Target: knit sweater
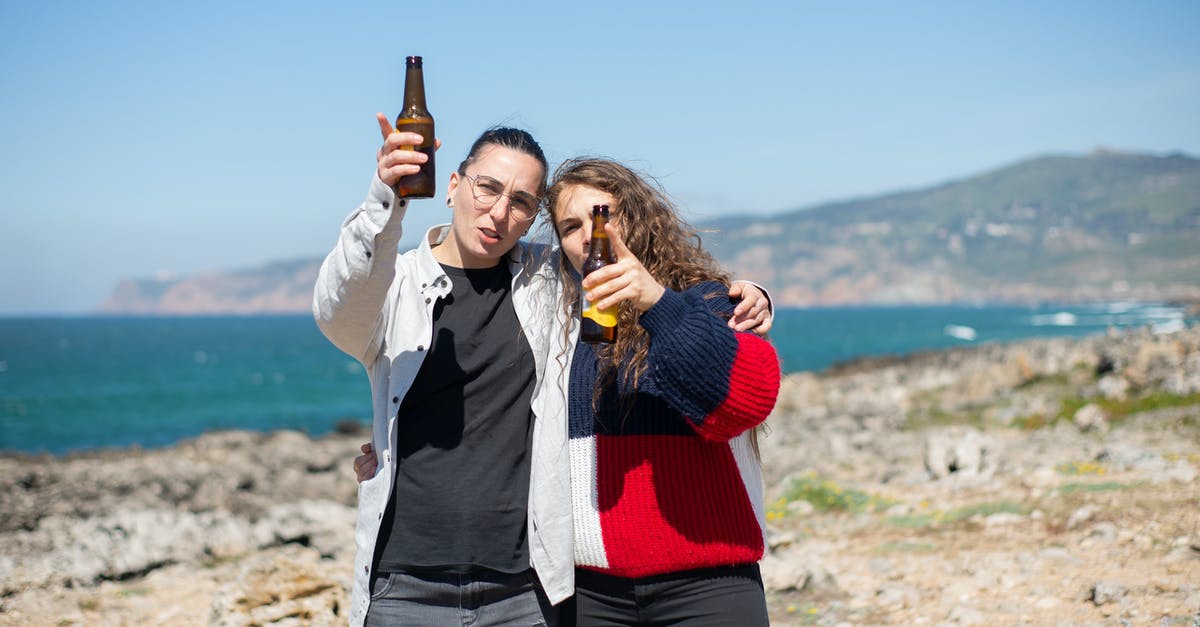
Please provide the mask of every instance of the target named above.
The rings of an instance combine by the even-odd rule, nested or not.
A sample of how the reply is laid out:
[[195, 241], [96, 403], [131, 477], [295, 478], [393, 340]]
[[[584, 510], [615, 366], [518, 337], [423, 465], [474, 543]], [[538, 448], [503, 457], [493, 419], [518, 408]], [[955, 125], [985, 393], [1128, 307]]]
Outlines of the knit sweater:
[[568, 392], [576, 566], [608, 574], [634, 578], [706, 567], [754, 563], [762, 557], [765, 544], [761, 467], [752, 446], [750, 429], [764, 421], [776, 402], [780, 380], [779, 362], [772, 345], [754, 334], [733, 332], [725, 323], [733, 308], [724, 285], [708, 282], [679, 293], [668, 289], [659, 302], [641, 315], [639, 323], [650, 336], [646, 370], [635, 394], [624, 382], [623, 370], [596, 396], [600, 364], [593, 346], [579, 341], [571, 365]]

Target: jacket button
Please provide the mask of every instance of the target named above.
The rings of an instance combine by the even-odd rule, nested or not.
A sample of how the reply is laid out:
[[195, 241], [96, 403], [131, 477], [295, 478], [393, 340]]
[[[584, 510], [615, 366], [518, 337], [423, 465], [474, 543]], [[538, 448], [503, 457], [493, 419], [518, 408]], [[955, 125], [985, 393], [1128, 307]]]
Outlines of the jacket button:
[[382, 204], [383, 208], [387, 209], [390, 205], [390, 202], [388, 201], [383, 201]]
[[398, 396], [394, 396], [392, 399], [392, 403], [394, 404], [399, 402], [399, 398]]
[[365, 255], [368, 259], [371, 258], [372, 254], [370, 251], [366, 251], [365, 254]]
[[427, 287], [427, 283], [422, 283], [422, 288], [426, 288]]
[[425, 301], [426, 304], [428, 304], [432, 301], [431, 300], [430, 298], [426, 298]]
[[424, 346], [422, 345], [420, 345], [416, 348], [418, 348], [418, 351], [424, 351]]

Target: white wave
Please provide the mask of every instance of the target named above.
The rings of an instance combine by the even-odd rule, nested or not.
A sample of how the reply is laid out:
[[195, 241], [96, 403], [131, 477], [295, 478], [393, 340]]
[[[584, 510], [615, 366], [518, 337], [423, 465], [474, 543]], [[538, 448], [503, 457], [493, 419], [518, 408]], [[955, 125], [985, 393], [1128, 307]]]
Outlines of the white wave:
[[1052, 314], [1036, 315], [1032, 317], [1032, 324], [1035, 326], [1075, 326], [1078, 321], [1078, 317], [1074, 313], [1062, 311]]
[[1141, 312], [1142, 317], [1149, 320], [1173, 320], [1177, 319], [1182, 320], [1184, 317], [1184, 312], [1178, 308], [1164, 307], [1148, 307]]
[[1163, 334], [1174, 333], [1183, 330], [1186, 326], [1182, 318], [1172, 319], [1162, 322], [1152, 324], [1151, 329], [1154, 334]]
[[944, 334], [955, 338], [967, 341], [974, 341], [977, 336], [976, 330], [968, 326], [951, 324], [944, 327]]

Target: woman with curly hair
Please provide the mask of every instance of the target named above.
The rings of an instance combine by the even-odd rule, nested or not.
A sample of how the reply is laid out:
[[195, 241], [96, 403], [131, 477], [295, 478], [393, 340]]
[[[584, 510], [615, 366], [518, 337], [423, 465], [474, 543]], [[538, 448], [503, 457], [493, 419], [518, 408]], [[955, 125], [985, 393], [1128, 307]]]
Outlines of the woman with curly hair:
[[[727, 278], [659, 186], [621, 164], [607, 159], [585, 158], [568, 161], [558, 168], [545, 200], [562, 251], [560, 268], [567, 319], [577, 320], [581, 289], [601, 309], [619, 304], [617, 340], [611, 345], [581, 343], [577, 322], [564, 329], [568, 351], [561, 356], [567, 383], [576, 575], [575, 613], [578, 625], [767, 625], [768, 617], [758, 564], [765, 546], [761, 471], [754, 432], [772, 410], [779, 390], [780, 368], [774, 348], [758, 335], [733, 331], [726, 322], [733, 313]], [[592, 235], [592, 206], [609, 205], [611, 220], [605, 227], [618, 261], [579, 280]]]

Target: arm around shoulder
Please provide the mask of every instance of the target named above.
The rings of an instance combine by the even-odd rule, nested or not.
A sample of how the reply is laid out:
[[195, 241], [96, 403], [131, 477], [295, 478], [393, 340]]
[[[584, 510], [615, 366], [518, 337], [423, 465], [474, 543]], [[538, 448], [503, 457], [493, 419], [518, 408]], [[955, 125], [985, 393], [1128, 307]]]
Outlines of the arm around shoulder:
[[642, 326], [651, 334], [650, 361], [658, 389], [667, 402], [689, 418], [694, 428], [703, 436], [711, 440], [726, 441], [764, 421], [773, 408], [778, 395], [781, 373], [776, 352], [769, 342], [754, 334], [735, 332], [716, 313], [731, 310], [724, 287], [715, 284], [713, 289], [702, 286], [680, 293], [668, 290], [658, 304], [642, 315]]

